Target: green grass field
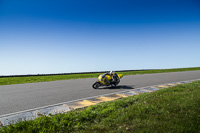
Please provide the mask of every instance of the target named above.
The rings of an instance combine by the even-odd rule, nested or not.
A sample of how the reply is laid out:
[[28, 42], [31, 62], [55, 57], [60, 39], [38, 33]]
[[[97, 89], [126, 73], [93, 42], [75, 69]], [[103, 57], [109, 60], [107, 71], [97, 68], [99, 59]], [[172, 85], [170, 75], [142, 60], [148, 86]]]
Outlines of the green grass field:
[[152, 93], [147, 93], [129, 97], [110, 102], [102, 103], [82, 109], [73, 110], [65, 114], [58, 114], [54, 116], [47, 116], [38, 118], [34, 120], [21, 122], [17, 124], [4, 127], [0, 128], [0, 132], [5, 133], [13, 133], [17, 132], [24, 133], [39, 133], [37, 132], [45, 133], [50, 132], [54, 133], [57, 132], [61, 133], [74, 132], [100, 132], [98, 133], [109, 132], [117, 133], [126, 132], [136, 132], [134, 133], [143, 132], [159, 133], [166, 132], [182, 132], [195, 133], [200, 131], [200, 81], [195, 81], [195, 82], [187, 84], [180, 85], [160, 90]]
[[[39, 76], [21, 77], [12, 77], [0, 78], [0, 85], [20, 84], [25, 83], [42, 82], [52, 81], [61, 80], [77, 79], [84, 78], [96, 78], [102, 73], [95, 73], [91, 74], [80, 74], [62, 75], [44, 76]], [[191, 71], [200, 70], [200, 67], [195, 67], [193, 68], [187, 68], [171, 69], [167, 69], [149, 70], [134, 71], [124, 72], [117, 72], [126, 75], [146, 74], [158, 73], [173, 72], [187, 71]]]

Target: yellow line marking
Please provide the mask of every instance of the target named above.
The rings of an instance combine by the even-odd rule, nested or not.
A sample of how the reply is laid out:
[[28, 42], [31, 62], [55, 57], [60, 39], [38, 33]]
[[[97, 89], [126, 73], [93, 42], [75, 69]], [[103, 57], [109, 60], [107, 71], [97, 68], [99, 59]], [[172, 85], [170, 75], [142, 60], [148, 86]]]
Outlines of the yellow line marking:
[[100, 102], [94, 101], [85, 100], [81, 101], [75, 103], [80, 105], [73, 105], [69, 107], [76, 108], [80, 108], [88, 106], [97, 104], [98, 103]]
[[162, 85], [160, 85], [156, 87], [160, 88], [168, 88], [170, 86]]
[[169, 86], [175, 86], [177, 84], [166, 84]]
[[97, 98], [95, 98], [100, 100], [103, 101], [110, 101], [120, 98], [118, 97], [106, 97], [102, 96]]
[[175, 86], [177, 85], [175, 84], [167, 84], [166, 86], [170, 87]]
[[130, 95], [120, 94], [116, 94], [117, 96], [122, 97], [128, 97]]
[[100, 102], [86, 100], [82, 100], [84, 101], [76, 102], [76, 103], [83, 107], [84, 107], [97, 104], [98, 103]]
[[[120, 98], [120, 96], [118, 97], [105, 97], [103, 96], [95, 98], [99, 100], [100, 101], [93, 101], [85, 100], [77, 102], [74, 103], [79, 105], [73, 105], [67, 106], [73, 108], [75, 109], [84, 107], [97, 104], [98, 103], [106, 101], [110, 101]], [[122, 95], [121, 96], [122, 98]]]
[[85, 106], [94, 105], [98, 102], [86, 100], [84, 100], [76, 103], [81, 104]]
[[74, 109], [85, 107], [82, 105], [71, 105], [70, 107]]

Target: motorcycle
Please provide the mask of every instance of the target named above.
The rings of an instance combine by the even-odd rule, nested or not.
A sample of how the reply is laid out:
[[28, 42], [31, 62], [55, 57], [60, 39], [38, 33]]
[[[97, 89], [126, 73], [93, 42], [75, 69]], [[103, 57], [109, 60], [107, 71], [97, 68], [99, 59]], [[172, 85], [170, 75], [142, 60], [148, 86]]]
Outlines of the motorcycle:
[[118, 74], [114, 73], [114, 75], [116, 79], [113, 83], [111, 75], [107, 74], [105, 74], [99, 75], [98, 80], [91, 86], [95, 89], [96, 89], [100, 87], [101, 86], [112, 86], [113, 87], [119, 84], [120, 80], [123, 76], [123, 74]]

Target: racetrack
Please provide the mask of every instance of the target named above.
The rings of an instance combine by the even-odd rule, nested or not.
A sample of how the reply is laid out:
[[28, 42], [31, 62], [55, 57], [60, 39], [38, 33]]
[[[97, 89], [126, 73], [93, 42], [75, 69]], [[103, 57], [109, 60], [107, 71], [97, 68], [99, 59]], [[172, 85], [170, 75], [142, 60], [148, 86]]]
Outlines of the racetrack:
[[106, 87], [94, 90], [91, 86], [98, 79], [96, 78], [80, 79], [45, 82], [35, 83], [22, 84], [12, 85], [8, 85], [0, 86], [0, 115], [2, 115], [16, 112], [39, 107], [44, 106], [65, 102], [83, 98], [89, 97], [115, 92], [142, 87], [173, 82], [185, 81], [186, 80], [200, 79], [200, 71], [190, 71], [186, 72], [178, 72], [168, 73], [154, 74], [136, 75], [132, 75], [123, 77], [120, 83], [117, 87], [113, 88]]

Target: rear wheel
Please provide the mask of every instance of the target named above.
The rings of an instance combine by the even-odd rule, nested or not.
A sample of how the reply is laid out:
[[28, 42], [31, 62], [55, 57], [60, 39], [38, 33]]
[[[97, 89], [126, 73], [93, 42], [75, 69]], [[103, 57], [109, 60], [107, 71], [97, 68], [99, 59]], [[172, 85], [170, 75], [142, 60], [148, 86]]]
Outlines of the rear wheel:
[[95, 89], [97, 89], [101, 84], [98, 82], [96, 82], [91, 86]]

